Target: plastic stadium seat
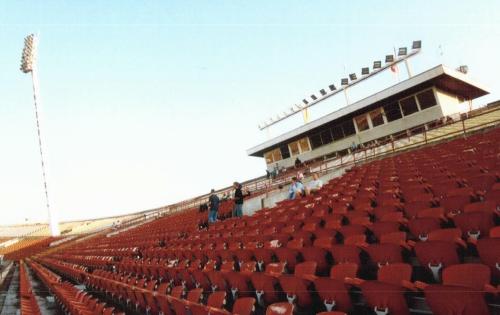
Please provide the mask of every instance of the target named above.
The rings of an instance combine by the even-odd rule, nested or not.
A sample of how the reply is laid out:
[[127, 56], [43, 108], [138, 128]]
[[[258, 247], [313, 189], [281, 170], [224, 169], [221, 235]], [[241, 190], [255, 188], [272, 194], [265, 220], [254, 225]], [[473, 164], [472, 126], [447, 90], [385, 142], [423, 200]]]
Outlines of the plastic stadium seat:
[[464, 287], [448, 285], [429, 285], [424, 290], [426, 301], [434, 315], [448, 315], [463, 314], [486, 315], [490, 314], [488, 307], [484, 299], [482, 292], [472, 290], [468, 287]]
[[259, 272], [251, 274], [251, 281], [255, 290], [257, 300], [260, 305], [270, 304], [274, 303], [278, 301], [278, 294], [277, 290], [278, 278], [284, 271], [285, 263], [282, 262], [278, 263], [271, 263], [267, 265], [264, 272]]
[[335, 264], [344, 263], [354, 263], [360, 266], [360, 256], [361, 250], [357, 246], [353, 245], [331, 245], [330, 252], [333, 258]]
[[485, 238], [478, 240], [476, 245], [481, 262], [488, 266], [498, 282], [500, 279], [500, 238]]
[[289, 303], [298, 305], [303, 308], [311, 307], [312, 299], [309, 290], [313, 280], [316, 278], [315, 275], [317, 263], [312, 261], [307, 261], [302, 263], [297, 264], [293, 275], [283, 275], [279, 277], [279, 281]]
[[376, 314], [387, 314], [410, 315], [409, 310], [403, 293], [405, 289], [405, 283], [410, 283], [412, 271], [412, 267], [407, 264], [396, 263], [388, 265], [381, 266], [377, 274], [377, 281], [363, 281], [360, 285], [362, 292], [367, 304], [373, 309]]
[[431, 272], [435, 280], [439, 282], [441, 270], [448, 266], [460, 263], [459, 256], [457, 252], [457, 244], [452, 241], [432, 241], [419, 242], [415, 243], [415, 252], [420, 264], [428, 268]]
[[[329, 263], [327, 258], [328, 252], [325, 248], [314, 246], [312, 247], [305, 247], [301, 250], [301, 254], [305, 261], [315, 261], [317, 264], [317, 270], [316, 270], [318, 274], [322, 275], [327, 273], [329, 269]], [[317, 242], [316, 243], [316, 239], [315, 244], [319, 246]]]
[[254, 313], [255, 309], [255, 299], [251, 297], [244, 297], [246, 298], [241, 298], [237, 299], [233, 305], [232, 312], [235, 315], [251, 315]]
[[265, 315], [293, 315], [294, 310], [294, 306], [293, 305], [286, 302], [281, 302], [283, 303], [276, 303], [269, 305], [269, 306], [266, 311]]
[[278, 248], [274, 251], [280, 262], [285, 262], [287, 270], [293, 272], [295, 267], [298, 262], [298, 258], [300, 251], [303, 247], [303, 242], [303, 239], [293, 240], [289, 241], [286, 247]]
[[490, 212], [481, 211], [483, 212], [474, 212], [462, 213], [453, 217], [454, 224], [463, 231], [464, 237], [472, 238], [476, 240], [482, 236], [486, 236], [494, 224], [493, 221], [493, 214]]
[[385, 243], [383, 244], [371, 244], [364, 249], [368, 254], [372, 263], [377, 266], [381, 267], [379, 266], [390, 264], [403, 262], [402, 251], [401, 246], [395, 244], [389, 243]]
[[212, 293], [211, 293], [208, 298], [207, 301], [207, 306], [217, 308], [223, 308], [223, 307], [226, 303], [226, 292], [224, 291], [216, 291]]
[[443, 284], [448, 285], [452, 285], [468, 287], [478, 291], [494, 289], [490, 286], [490, 282], [491, 272], [488, 266], [482, 264], [470, 263], [465, 263], [463, 264], [453, 265], [448, 267], [443, 270], [442, 276]]
[[330, 273], [330, 277], [321, 277], [314, 280], [315, 288], [327, 311], [331, 311], [334, 309], [348, 312], [352, 306], [348, 291], [344, 281], [345, 277], [353, 278], [357, 277], [358, 265], [353, 263], [344, 263], [332, 267]]
[[186, 299], [187, 300], [179, 299], [175, 299], [177, 298], [172, 299], [171, 304], [174, 310], [176, 315], [184, 315], [188, 314], [188, 308], [190, 304], [195, 304], [200, 303], [202, 297], [203, 291], [204, 290], [200, 288], [196, 288], [188, 292]]
[[492, 213], [496, 215], [500, 214], [497, 210], [497, 205], [495, 202], [491, 201], [486, 201], [482, 202], [478, 202], [467, 204], [464, 207], [464, 213], [475, 212], [487, 212]]
[[388, 233], [394, 232], [398, 232], [400, 227], [400, 224], [396, 222], [386, 221], [388, 222], [376, 222], [369, 226], [369, 229], [378, 240], [380, 240], [381, 236]]
[[238, 297], [251, 296], [252, 294], [251, 289], [249, 284], [250, 282], [250, 277], [252, 273], [256, 272], [256, 262], [250, 261], [252, 262], [247, 262], [242, 264], [240, 268], [240, 272], [233, 271], [225, 273], [224, 276], [226, 280], [229, 284], [229, 287], [231, 291], [233, 299], [235, 299]]
[[423, 241], [427, 240], [429, 232], [436, 230], [441, 228], [441, 220], [438, 218], [430, 217], [428, 218], [413, 219], [408, 222], [408, 228], [411, 234], [420, 240]]

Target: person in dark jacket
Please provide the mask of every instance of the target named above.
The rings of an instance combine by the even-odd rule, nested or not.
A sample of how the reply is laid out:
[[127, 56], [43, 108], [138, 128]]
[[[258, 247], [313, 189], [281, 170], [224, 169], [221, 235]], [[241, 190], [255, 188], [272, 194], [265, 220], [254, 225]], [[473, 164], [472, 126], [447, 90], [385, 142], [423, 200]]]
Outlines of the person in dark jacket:
[[243, 207], [244, 197], [250, 195], [250, 193], [248, 190], [244, 195], [243, 193], [241, 184], [237, 182], [233, 182], [233, 187], [235, 188], [234, 197], [234, 201], [235, 203], [233, 211], [233, 217], [242, 217], [243, 215]]
[[217, 221], [217, 218], [219, 206], [220, 201], [214, 189], [211, 189], [211, 194], [209, 198], [209, 208], [208, 223], [213, 223]]

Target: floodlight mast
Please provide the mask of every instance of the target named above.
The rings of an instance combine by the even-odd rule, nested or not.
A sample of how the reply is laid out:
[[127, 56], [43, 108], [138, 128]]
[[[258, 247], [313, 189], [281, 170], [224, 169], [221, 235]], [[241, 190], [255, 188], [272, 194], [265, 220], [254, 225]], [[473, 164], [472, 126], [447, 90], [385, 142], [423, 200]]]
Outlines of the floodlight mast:
[[50, 230], [52, 236], [59, 236], [60, 234], [59, 226], [56, 217], [55, 212], [50, 208], [48, 186], [48, 179], [46, 169], [46, 164], [44, 158], [44, 151], [41, 132], [40, 102], [39, 93], [39, 86], [37, 74], [37, 51], [38, 39], [35, 34], [30, 34], [25, 38], [24, 43], [25, 43], [23, 51], [20, 70], [24, 73], [31, 73], [33, 92], [34, 106], [37, 129], [38, 140], [41, 163], [43, 181], [47, 212], [48, 212]]

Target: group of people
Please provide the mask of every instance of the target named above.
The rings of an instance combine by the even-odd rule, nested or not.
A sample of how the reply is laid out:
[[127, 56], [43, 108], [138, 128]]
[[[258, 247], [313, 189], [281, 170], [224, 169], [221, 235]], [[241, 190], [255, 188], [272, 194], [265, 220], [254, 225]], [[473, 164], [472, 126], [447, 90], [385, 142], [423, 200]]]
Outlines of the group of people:
[[[305, 185], [302, 182], [304, 177], [302, 173], [299, 172], [296, 177], [292, 177], [292, 181], [288, 193], [288, 199], [294, 199], [314, 193], [323, 187], [323, 183], [319, 178], [318, 174], [313, 174], [311, 181]], [[230, 200], [230, 193], [224, 193], [221, 200], [217, 194], [216, 194], [214, 189], [212, 189], [209, 197], [207, 206], [208, 208], [208, 224], [213, 223], [217, 221], [219, 208], [221, 201]], [[231, 216], [239, 218], [243, 216], [243, 208], [244, 198], [250, 195], [250, 191], [246, 190], [244, 191], [241, 184], [237, 182], [233, 182], [234, 194], [234, 207]]]
[[[232, 212], [233, 217], [243, 217], [243, 208], [244, 198], [250, 195], [250, 191], [247, 190], [243, 191], [242, 185], [237, 182], [233, 182], [234, 194], [234, 203], [233, 214]], [[208, 222], [213, 223], [217, 221], [219, 206], [221, 201], [213, 188], [209, 197], [208, 206], [209, 213], [208, 216]], [[222, 201], [230, 199], [229, 194], [224, 194]]]
[[323, 184], [317, 173], [315, 173], [312, 180], [306, 186], [302, 182], [303, 177], [300, 173], [297, 177], [292, 177], [292, 182], [289, 189], [288, 195], [288, 199], [294, 199], [317, 192], [318, 190], [322, 188]]

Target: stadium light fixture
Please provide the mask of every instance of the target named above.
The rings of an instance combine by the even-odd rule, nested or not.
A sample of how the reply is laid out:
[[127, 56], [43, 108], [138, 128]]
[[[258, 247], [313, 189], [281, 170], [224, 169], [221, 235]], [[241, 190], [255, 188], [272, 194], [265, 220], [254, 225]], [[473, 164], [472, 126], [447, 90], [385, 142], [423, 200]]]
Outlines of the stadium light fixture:
[[467, 74], [468, 73], [468, 69], [469, 70], [467, 65], [462, 65], [460, 66], [456, 69], [456, 70], [464, 74]]
[[50, 207], [48, 186], [48, 178], [46, 170], [46, 162], [44, 159], [44, 148], [42, 138], [41, 118], [38, 77], [37, 74], [37, 59], [38, 37], [34, 34], [29, 34], [24, 40], [24, 46], [22, 54], [20, 70], [24, 73], [31, 73], [33, 92], [35, 116], [37, 128], [38, 141], [41, 163], [43, 183], [47, 210], [49, 218], [49, 224], [52, 236], [59, 236], [60, 234], [58, 223], [54, 211]]
[[261, 129], [262, 130], [285, 119], [318, 103], [322, 100], [335, 95], [342, 91], [344, 93], [346, 100], [346, 104], [349, 105], [349, 101], [347, 91], [350, 87], [372, 77], [372, 76], [391, 68], [396, 64], [403, 62], [405, 63], [409, 79], [412, 75], [408, 59], [414, 56], [420, 52], [421, 45], [421, 41], [420, 40], [412, 42], [412, 50], [409, 52], [407, 47], [402, 47], [397, 50], [394, 47], [394, 54], [385, 55], [385, 64], [382, 64], [384, 60], [375, 60], [373, 63], [373, 69], [370, 73], [369, 67], [363, 67], [359, 79], [355, 73], [352, 73], [341, 79], [341, 89], [337, 90], [335, 84], [328, 85], [329, 91], [326, 89], [319, 90], [320, 96], [312, 94], [309, 99], [305, 98], [299, 105], [295, 105], [297, 110], [287, 114], [283, 117], [279, 116], [277, 120], [274, 120]]

